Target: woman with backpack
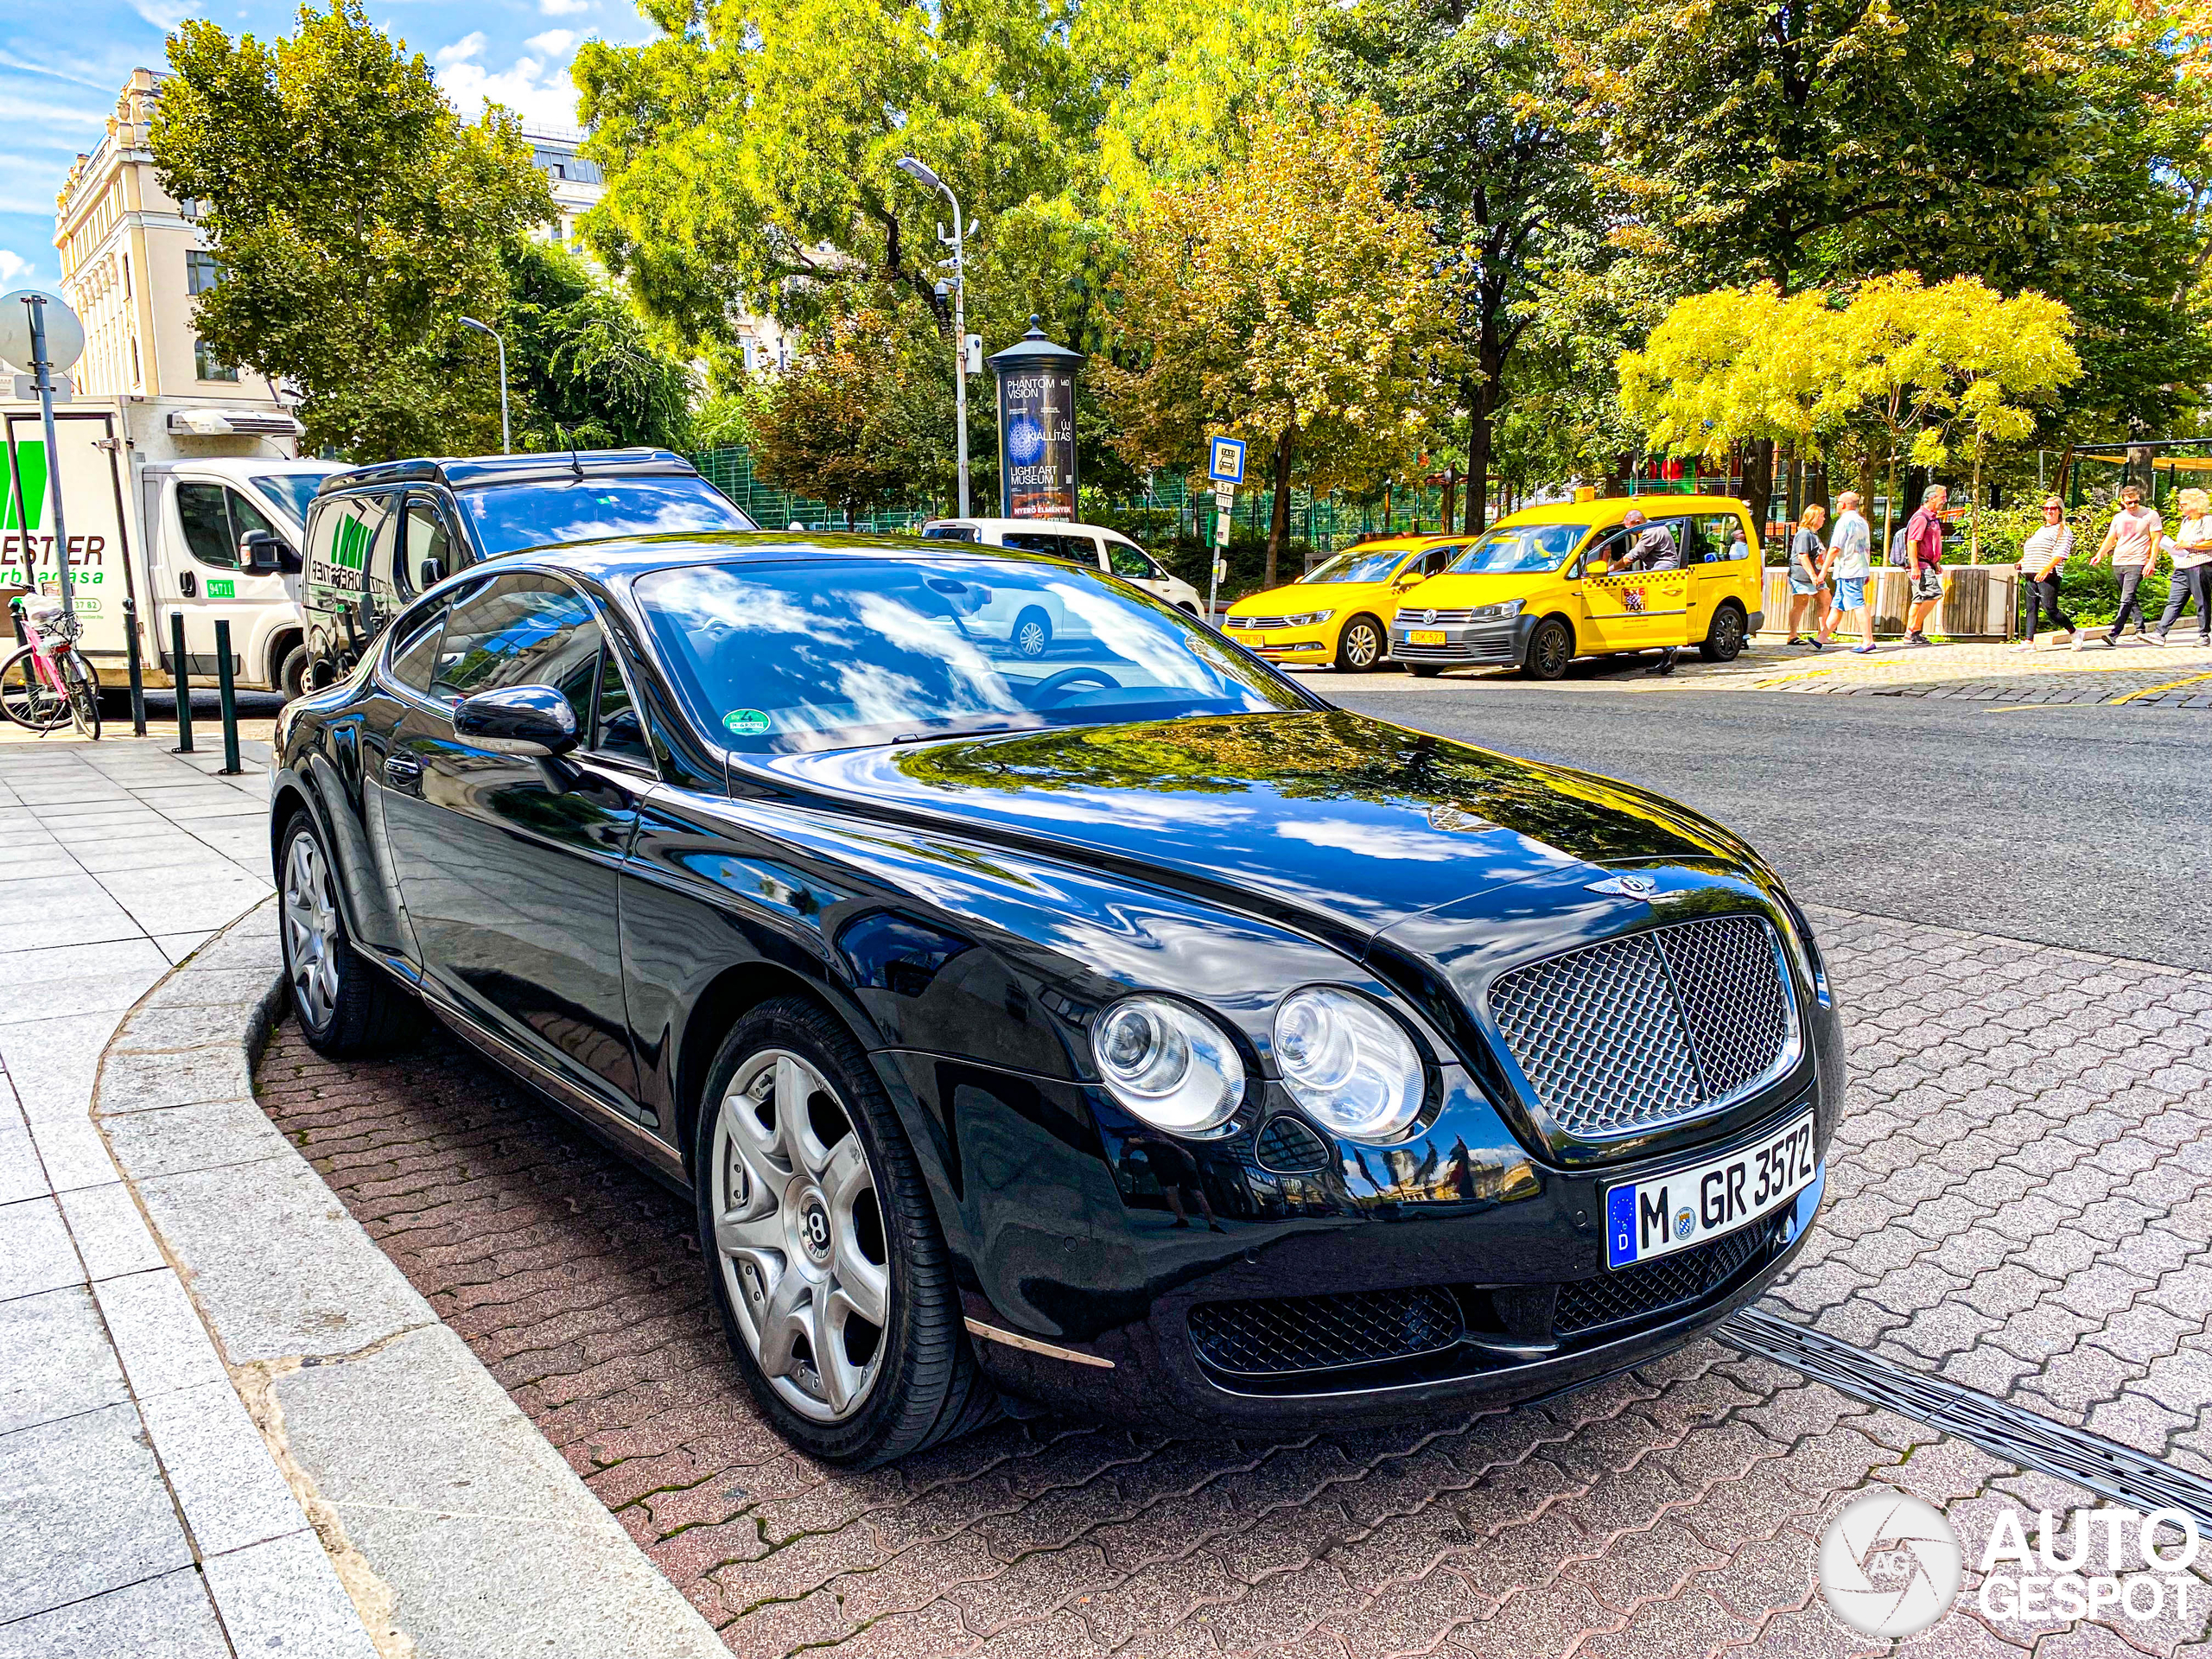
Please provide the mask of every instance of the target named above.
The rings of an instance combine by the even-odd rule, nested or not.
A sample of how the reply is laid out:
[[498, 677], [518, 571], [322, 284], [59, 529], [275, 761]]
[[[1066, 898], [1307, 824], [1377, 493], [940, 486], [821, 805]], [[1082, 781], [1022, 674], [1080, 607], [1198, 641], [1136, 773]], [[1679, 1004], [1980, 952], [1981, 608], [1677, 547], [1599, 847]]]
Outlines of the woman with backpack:
[[[1824, 643], [1819, 633], [1822, 611], [1821, 569], [1824, 550], [1819, 532], [1827, 518], [1826, 507], [1817, 503], [1807, 505], [1789, 543], [1788, 568], [1790, 594], [1789, 632], [1785, 645], [1811, 644], [1815, 650], [1821, 649]], [[1808, 640], [1801, 630], [1808, 624], [1815, 632]]]

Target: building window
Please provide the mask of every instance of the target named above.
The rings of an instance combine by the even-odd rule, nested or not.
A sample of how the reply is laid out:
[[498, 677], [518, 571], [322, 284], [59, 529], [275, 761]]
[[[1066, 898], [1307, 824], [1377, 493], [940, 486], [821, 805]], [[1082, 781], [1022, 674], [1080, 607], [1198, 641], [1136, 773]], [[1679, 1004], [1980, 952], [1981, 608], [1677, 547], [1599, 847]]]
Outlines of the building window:
[[220, 282], [222, 274], [220, 264], [213, 253], [203, 250], [191, 250], [187, 252], [188, 289], [190, 295], [198, 296], [213, 289]]
[[121, 264], [124, 293], [126, 301], [130, 300], [132, 296], [130, 256], [127, 252], [121, 256]]
[[201, 381], [236, 382], [239, 378], [236, 366], [224, 364], [216, 358], [205, 340], [195, 340], [194, 348], [195, 375]]
[[130, 340], [132, 371], [131, 384], [135, 386], [143, 385], [143, 379], [137, 340], [134, 334]]

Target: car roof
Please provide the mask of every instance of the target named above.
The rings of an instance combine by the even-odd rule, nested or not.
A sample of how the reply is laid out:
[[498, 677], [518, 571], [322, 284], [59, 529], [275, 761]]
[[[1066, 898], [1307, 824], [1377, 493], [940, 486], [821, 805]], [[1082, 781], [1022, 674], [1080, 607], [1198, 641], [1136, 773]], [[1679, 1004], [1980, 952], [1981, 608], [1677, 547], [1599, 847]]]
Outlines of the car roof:
[[981, 531], [1035, 530], [1060, 530], [1102, 534], [1127, 539], [1123, 533], [1110, 527], [1083, 521], [987, 517], [934, 518], [925, 522], [925, 530], [944, 527], [973, 528]]
[[332, 474], [318, 491], [318, 496], [364, 487], [414, 483], [439, 483], [454, 489], [582, 478], [653, 476], [697, 476], [696, 468], [681, 456], [664, 449], [635, 448], [586, 451], [562, 451], [511, 455], [407, 459], [354, 467]]
[[650, 536], [628, 536], [519, 550], [469, 567], [470, 571], [491, 571], [524, 566], [569, 571], [603, 582], [636, 577], [658, 569], [702, 564], [822, 563], [892, 556], [1027, 562], [1065, 569], [1066, 562], [1049, 555], [951, 540], [931, 540], [883, 533], [759, 531], [676, 531]]
[[1688, 513], [1733, 511], [1748, 513], [1748, 509], [1740, 499], [1724, 496], [1666, 494], [1596, 498], [1590, 500], [1545, 504], [1522, 509], [1498, 519], [1493, 527], [1576, 523], [1616, 523], [1631, 507], [1639, 508], [1651, 518], [1675, 517]]

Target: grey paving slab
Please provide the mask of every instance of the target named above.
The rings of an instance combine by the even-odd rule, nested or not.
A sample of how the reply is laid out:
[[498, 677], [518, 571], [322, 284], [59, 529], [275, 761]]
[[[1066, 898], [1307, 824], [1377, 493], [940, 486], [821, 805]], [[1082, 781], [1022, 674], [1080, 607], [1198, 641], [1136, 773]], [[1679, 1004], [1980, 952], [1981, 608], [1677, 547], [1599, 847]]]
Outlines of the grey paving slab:
[[49, 1183], [57, 1193], [111, 1184], [118, 1175], [105, 1141], [89, 1117], [64, 1116], [45, 1117], [31, 1123], [30, 1131]]
[[122, 1009], [112, 1008], [0, 1026], [0, 1048], [27, 1119], [35, 1125], [60, 1116], [82, 1118], [88, 1108], [103, 1052], [122, 1016]]
[[41, 848], [23, 847], [17, 831], [7, 832], [14, 842], [0, 862], [0, 902], [12, 902], [12, 892], [16, 887], [54, 876], [69, 874], [82, 868], [73, 857], [57, 844]]
[[0, 1659], [234, 1659], [196, 1569], [171, 1572], [0, 1627]]
[[155, 942], [172, 963], [181, 963], [207, 940], [213, 935], [208, 931], [188, 931], [156, 936]]
[[[167, 971], [168, 964], [153, 941], [140, 935], [116, 942], [35, 947], [0, 954], [0, 983], [48, 986], [56, 1001], [74, 996], [67, 982], [121, 975], [143, 974], [149, 987]], [[67, 1011], [57, 1007], [46, 1010], [50, 1014]]]
[[[450, 1330], [434, 1325], [346, 1363], [290, 1371], [276, 1381], [290, 1447], [395, 1596], [395, 1621], [426, 1655], [461, 1656], [493, 1651], [650, 1656], [719, 1656], [721, 1643]], [[486, 1573], [494, 1568], [500, 1592], [486, 1593]]]
[[172, 888], [119, 897], [118, 902], [146, 932], [156, 938], [224, 926], [270, 891], [270, 883], [235, 872], [226, 878], [197, 880]]
[[142, 1414], [162, 1468], [203, 1558], [308, 1530], [308, 1522], [231, 1383], [226, 1380], [156, 1396], [141, 1402]]
[[238, 1654], [307, 1654], [320, 1659], [378, 1659], [377, 1650], [323, 1551], [311, 1534], [298, 1534], [210, 1559], [205, 1567], [207, 1585]]
[[43, 1196], [0, 1206], [0, 1300], [34, 1294], [84, 1282], [84, 1273], [57, 1205], [51, 1198]]
[[143, 932], [121, 907], [103, 898], [99, 902], [46, 916], [27, 916], [14, 912], [0, 913], [0, 953], [67, 944], [103, 943], [138, 938]]
[[92, 1287], [132, 1390], [142, 1403], [158, 1395], [213, 1382], [227, 1383], [227, 1376], [175, 1271], [166, 1268], [100, 1281]]
[[221, 1168], [152, 1179], [140, 1184], [139, 1193], [162, 1239], [194, 1273], [194, 1292], [221, 1338], [232, 1364], [295, 1356], [353, 1353], [402, 1331], [435, 1322], [429, 1306], [366, 1236], [314, 1170], [289, 1148], [284, 1155], [255, 1163], [250, 1181]]
[[48, 1193], [49, 1187], [28, 1128], [22, 1124], [10, 1098], [6, 1113], [0, 1113], [0, 1206]]
[[[292, 1152], [290, 1147], [251, 1098], [123, 1114], [105, 1120], [105, 1130], [113, 1157], [135, 1183], [191, 1171], [233, 1168]], [[243, 1183], [254, 1178], [240, 1171], [236, 1179]]]
[[94, 1281], [147, 1271], [164, 1265], [160, 1251], [128, 1187], [118, 1179], [60, 1192], [57, 1199], [89, 1279]]
[[154, 831], [142, 836], [115, 839], [73, 846], [72, 855], [79, 868], [98, 876], [131, 871], [173, 868], [216, 869], [226, 856], [201, 839], [162, 820]]
[[149, 1006], [168, 1008], [200, 1008], [216, 1005], [255, 1006], [269, 993], [270, 973], [259, 969], [203, 969], [193, 963], [163, 984]]
[[262, 1001], [262, 986], [251, 994], [227, 1000], [227, 1006], [203, 1001], [179, 1006], [150, 999], [117, 1028], [109, 1050], [111, 1054], [139, 1052], [171, 1052], [207, 1046], [213, 1038], [245, 1028], [248, 1015]]
[[[135, 971], [79, 978], [69, 982], [66, 996], [66, 1005], [76, 1011], [118, 1013], [131, 1007], [145, 993], [152, 976]], [[58, 987], [41, 984], [38, 995], [19, 998], [11, 996], [0, 1002], [0, 1027], [19, 1025], [52, 1017], [52, 1009], [65, 1000]]]
[[242, 1097], [251, 1094], [251, 1079], [242, 1047], [210, 1047], [176, 1053], [118, 1052], [109, 1057], [100, 1076], [98, 1110], [105, 1118], [121, 1113]]
[[0, 1354], [11, 1359], [0, 1362], [0, 1435], [128, 1401], [124, 1376], [90, 1292], [82, 1287], [71, 1287], [0, 1301]]
[[191, 1551], [150, 1450], [143, 1443], [138, 1411], [127, 1402], [0, 1436], [0, 1620], [16, 1619], [82, 1600], [191, 1563]]

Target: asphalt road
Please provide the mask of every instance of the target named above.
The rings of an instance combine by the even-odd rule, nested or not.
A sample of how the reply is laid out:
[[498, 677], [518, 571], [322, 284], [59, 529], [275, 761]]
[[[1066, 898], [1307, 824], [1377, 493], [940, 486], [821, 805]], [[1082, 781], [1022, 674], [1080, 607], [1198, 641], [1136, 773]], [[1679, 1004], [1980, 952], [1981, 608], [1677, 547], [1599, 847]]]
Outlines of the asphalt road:
[[1436, 734], [1535, 759], [1563, 762], [1653, 788], [1708, 814], [1751, 838], [1804, 901], [2199, 969], [2212, 969], [2212, 721], [2203, 711], [2081, 705], [2000, 713], [2005, 705], [1733, 691], [1639, 694], [1602, 683], [1539, 686], [1382, 676], [1310, 676], [1309, 684], [1341, 705]]

